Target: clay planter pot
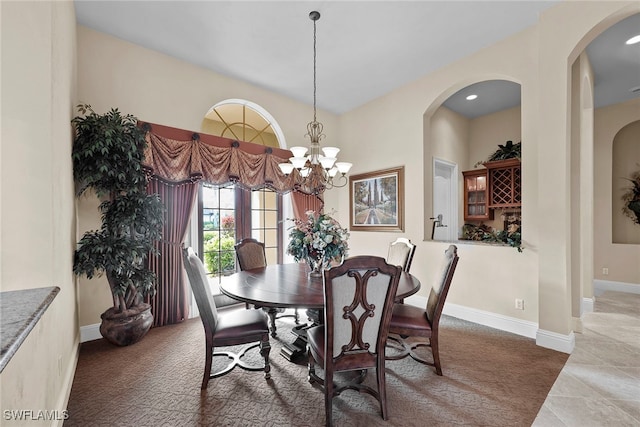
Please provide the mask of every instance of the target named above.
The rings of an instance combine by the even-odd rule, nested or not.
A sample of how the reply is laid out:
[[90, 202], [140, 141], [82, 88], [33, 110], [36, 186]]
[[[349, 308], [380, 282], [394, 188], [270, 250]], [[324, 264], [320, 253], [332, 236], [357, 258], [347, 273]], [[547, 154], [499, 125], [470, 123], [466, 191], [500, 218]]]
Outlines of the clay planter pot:
[[119, 346], [125, 346], [133, 344], [139, 341], [149, 330], [153, 322], [153, 317], [151, 313], [151, 305], [144, 303], [137, 306], [119, 313], [115, 313], [112, 306], [101, 315], [102, 321], [99, 329], [102, 336], [110, 342]]

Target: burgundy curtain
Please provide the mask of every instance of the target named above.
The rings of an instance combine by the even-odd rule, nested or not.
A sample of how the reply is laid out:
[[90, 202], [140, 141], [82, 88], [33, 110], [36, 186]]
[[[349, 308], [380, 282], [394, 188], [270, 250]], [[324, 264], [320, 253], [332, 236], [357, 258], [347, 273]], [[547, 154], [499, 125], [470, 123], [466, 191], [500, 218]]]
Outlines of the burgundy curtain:
[[197, 194], [197, 183], [189, 181], [177, 184], [167, 182], [153, 176], [146, 189], [149, 194], [157, 193], [166, 210], [165, 214], [162, 239], [155, 243], [160, 255], [149, 257], [149, 268], [156, 273], [157, 279], [155, 296], [149, 300], [154, 318], [154, 326], [161, 326], [169, 324], [179, 323], [188, 318], [189, 308], [187, 285], [183, 272], [183, 264], [181, 251], [194, 202]]
[[[234, 141], [229, 139], [160, 125], [140, 122], [140, 126], [146, 130], [147, 147], [144, 165], [152, 176], [147, 188], [148, 193], [158, 193], [166, 209], [162, 240], [156, 244], [160, 254], [149, 258], [150, 269], [157, 274], [156, 296], [149, 300], [154, 316], [154, 327], [181, 322], [188, 317], [188, 286], [184, 276], [181, 251], [193, 204], [196, 198], [198, 181], [203, 180], [215, 185], [234, 183], [250, 189], [268, 187], [280, 193], [294, 191], [297, 169], [290, 176], [284, 176], [278, 167], [278, 163], [286, 162], [291, 155], [290, 151], [251, 143]], [[323, 203], [319, 197], [305, 194], [296, 189], [294, 193], [294, 207], [297, 217], [302, 217], [307, 210], [321, 211]]]
[[299, 191], [292, 191], [292, 200], [294, 215], [297, 219], [305, 220], [307, 217], [305, 213], [310, 210], [318, 213], [322, 212], [324, 204], [323, 200], [318, 196], [313, 195], [304, 193]]

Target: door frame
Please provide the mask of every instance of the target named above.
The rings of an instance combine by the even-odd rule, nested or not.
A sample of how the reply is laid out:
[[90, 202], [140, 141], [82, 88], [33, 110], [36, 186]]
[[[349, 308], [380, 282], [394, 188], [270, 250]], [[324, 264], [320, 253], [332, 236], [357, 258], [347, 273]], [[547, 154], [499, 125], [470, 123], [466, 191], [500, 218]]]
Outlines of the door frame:
[[450, 161], [434, 157], [433, 156], [432, 171], [432, 212], [431, 217], [434, 217], [438, 214], [435, 212], [436, 196], [437, 196], [435, 183], [436, 173], [437, 168], [443, 168], [449, 170], [451, 173], [450, 185], [448, 190], [450, 195], [449, 201], [450, 205], [449, 207], [450, 215], [449, 221], [447, 225], [447, 241], [458, 241], [459, 197], [459, 190], [458, 165]]

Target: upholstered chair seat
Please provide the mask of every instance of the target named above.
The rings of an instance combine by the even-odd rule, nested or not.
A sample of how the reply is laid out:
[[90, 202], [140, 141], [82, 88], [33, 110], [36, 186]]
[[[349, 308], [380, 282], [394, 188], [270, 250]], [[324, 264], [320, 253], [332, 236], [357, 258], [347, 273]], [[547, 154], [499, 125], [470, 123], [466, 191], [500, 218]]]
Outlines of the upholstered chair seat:
[[[445, 252], [437, 278], [430, 291], [425, 309], [405, 304], [394, 304], [393, 312], [389, 327], [389, 340], [401, 345], [401, 352], [387, 356], [387, 360], [396, 360], [410, 356], [418, 362], [435, 367], [437, 375], [443, 375], [439, 355], [439, 327], [440, 319], [458, 261], [457, 249], [456, 245], [450, 245]], [[417, 347], [431, 347], [432, 360], [425, 359], [415, 352]], [[427, 339], [410, 342], [404, 339], [408, 337], [415, 337]]]
[[[268, 321], [265, 312], [254, 310], [247, 310], [243, 305], [218, 310], [214, 299], [210, 291], [208, 281], [204, 267], [200, 259], [191, 248], [183, 248], [183, 261], [199, 311], [205, 334], [205, 367], [201, 389], [206, 389], [210, 379], [227, 374], [237, 366], [249, 371], [263, 371], [266, 379], [270, 379], [270, 369], [269, 356], [270, 350]], [[245, 363], [242, 359], [247, 350], [260, 346], [260, 353], [264, 360], [264, 365], [258, 366]], [[219, 371], [212, 374], [212, 361], [215, 356], [221, 356], [231, 360], [227, 366]], [[253, 344], [243, 348], [238, 354], [228, 351], [213, 351], [218, 347], [236, 346], [244, 344]]]

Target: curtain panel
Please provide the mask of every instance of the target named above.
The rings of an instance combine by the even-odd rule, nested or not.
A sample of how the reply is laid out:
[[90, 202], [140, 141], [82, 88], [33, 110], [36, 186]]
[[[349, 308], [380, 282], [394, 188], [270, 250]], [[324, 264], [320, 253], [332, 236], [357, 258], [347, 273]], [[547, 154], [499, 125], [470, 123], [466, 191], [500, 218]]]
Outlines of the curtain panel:
[[203, 134], [156, 124], [138, 122], [146, 132], [147, 149], [146, 147], [144, 166], [150, 178], [147, 193], [158, 193], [166, 209], [163, 237], [156, 245], [160, 255], [148, 257], [149, 267], [157, 276], [156, 295], [149, 299], [154, 317], [154, 326], [178, 323], [188, 318], [188, 293], [181, 252], [188, 227], [190, 214], [197, 194], [197, 187], [199, 180], [218, 186], [233, 184], [252, 189], [269, 188], [279, 193], [293, 192], [294, 215], [303, 219], [307, 210], [322, 211], [323, 202], [320, 197], [306, 193], [296, 185], [298, 170], [285, 177], [277, 165], [286, 161], [292, 155], [290, 151], [216, 136]]
[[197, 195], [198, 183], [190, 181], [176, 184], [167, 182], [157, 177], [152, 177], [149, 181], [147, 188], [148, 193], [156, 193], [165, 207], [165, 210], [162, 239], [154, 243], [159, 255], [149, 257], [149, 267], [156, 275], [156, 295], [148, 301], [152, 308], [154, 319], [153, 326], [160, 326], [182, 322], [189, 317], [189, 297], [183, 272], [182, 257], [181, 252], [193, 205]]

